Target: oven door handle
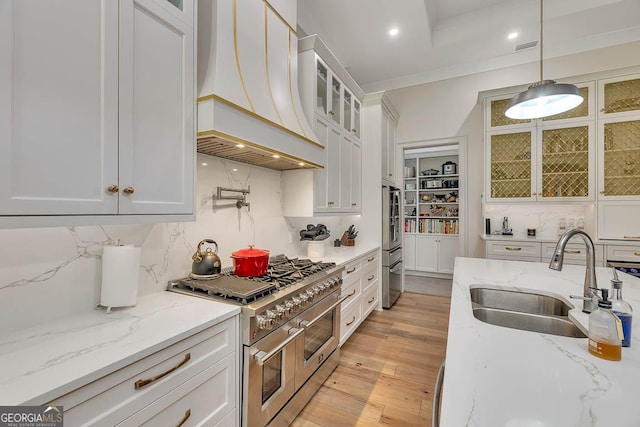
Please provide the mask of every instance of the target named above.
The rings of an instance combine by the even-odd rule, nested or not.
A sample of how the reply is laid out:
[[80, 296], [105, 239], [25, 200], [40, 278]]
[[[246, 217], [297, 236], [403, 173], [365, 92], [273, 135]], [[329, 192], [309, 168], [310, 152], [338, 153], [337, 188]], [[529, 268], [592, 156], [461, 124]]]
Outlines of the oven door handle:
[[304, 328], [308, 328], [317, 322], [330, 312], [332, 311], [344, 301], [348, 298], [354, 294], [349, 294], [344, 296], [340, 296], [338, 300], [325, 310], [319, 315], [312, 320], [308, 321], [305, 320], [300, 322], [299, 325]]
[[260, 351], [253, 355], [253, 357], [261, 367], [266, 361], [279, 352], [291, 342], [304, 332], [304, 329], [292, 328], [288, 331], [291, 335], [287, 338], [275, 348], [268, 352]]

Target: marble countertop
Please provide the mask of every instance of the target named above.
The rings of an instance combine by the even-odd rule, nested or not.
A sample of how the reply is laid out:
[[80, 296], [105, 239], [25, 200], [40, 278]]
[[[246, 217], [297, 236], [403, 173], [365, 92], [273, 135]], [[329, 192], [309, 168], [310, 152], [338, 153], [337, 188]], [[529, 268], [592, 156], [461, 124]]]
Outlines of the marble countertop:
[[[512, 329], [493, 325], [479, 321], [472, 315], [469, 288], [477, 285], [534, 290], [559, 297], [574, 306], [569, 315], [584, 331], [588, 330], [588, 315], [581, 312], [581, 301], [568, 299], [570, 294], [582, 294], [585, 268], [581, 266], [565, 265], [562, 271], [549, 270], [546, 263], [536, 263], [485, 259], [457, 258], [454, 272], [444, 380], [442, 393], [441, 427], [475, 426], [536, 427], [596, 426], [637, 427], [640, 423], [640, 407], [636, 401], [640, 391], [640, 279], [622, 273], [624, 298], [635, 308], [636, 314], [633, 319], [631, 348], [623, 348], [621, 362], [611, 362], [592, 356], [588, 351], [586, 338], [578, 339]], [[612, 276], [610, 268], [597, 268], [598, 286], [609, 288]]]
[[119, 369], [129, 364], [238, 314], [240, 307], [164, 291], [140, 297], [135, 307], [115, 309], [108, 315], [105, 310], [95, 310], [16, 332], [8, 336], [0, 337], [0, 400], [0, 405], [40, 405]]
[[[357, 242], [355, 246], [343, 246], [337, 247], [325, 245], [325, 254], [321, 257], [315, 258], [309, 258], [314, 261], [334, 262], [338, 265], [343, 265], [370, 252], [380, 249], [380, 246], [372, 244], [369, 245], [365, 244], [358, 245]], [[307, 254], [306, 251], [290, 255], [303, 258], [307, 258]]]
[[[527, 241], [545, 243], [556, 243], [560, 239], [557, 237], [547, 237], [535, 236], [531, 237], [523, 234], [517, 235], [507, 235], [495, 234], [489, 235], [485, 234], [481, 234], [480, 237], [482, 240], [501, 241]], [[629, 240], [593, 239], [593, 244], [608, 245], [635, 246], [640, 246], [640, 241], [636, 240]], [[582, 239], [578, 238], [573, 238], [570, 243], [582, 243]]]

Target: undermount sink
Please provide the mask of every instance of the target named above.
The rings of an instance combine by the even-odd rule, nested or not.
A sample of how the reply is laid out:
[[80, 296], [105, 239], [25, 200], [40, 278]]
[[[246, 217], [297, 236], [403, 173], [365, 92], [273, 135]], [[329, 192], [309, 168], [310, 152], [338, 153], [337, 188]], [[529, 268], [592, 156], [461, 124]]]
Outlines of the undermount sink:
[[580, 338], [586, 338], [585, 333], [569, 319], [568, 313], [573, 307], [558, 298], [526, 291], [521, 291], [479, 287], [470, 289], [473, 315], [479, 320], [491, 324], [516, 329], [555, 335]]

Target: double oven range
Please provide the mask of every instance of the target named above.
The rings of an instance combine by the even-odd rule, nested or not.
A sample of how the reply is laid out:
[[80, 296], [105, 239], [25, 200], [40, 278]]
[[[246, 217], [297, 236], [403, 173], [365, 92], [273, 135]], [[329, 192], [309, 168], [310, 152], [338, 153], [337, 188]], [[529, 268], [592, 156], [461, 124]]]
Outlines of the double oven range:
[[210, 299], [241, 306], [240, 327], [242, 350], [242, 426], [288, 425], [296, 416], [335, 368], [339, 359], [340, 317], [340, 305], [348, 296], [340, 296], [343, 267], [338, 267], [333, 263], [314, 262], [304, 259], [292, 259], [280, 255], [270, 258], [266, 276], [248, 278], [235, 276], [231, 268], [223, 269], [222, 273], [203, 279], [185, 278], [169, 282], [167, 290]]

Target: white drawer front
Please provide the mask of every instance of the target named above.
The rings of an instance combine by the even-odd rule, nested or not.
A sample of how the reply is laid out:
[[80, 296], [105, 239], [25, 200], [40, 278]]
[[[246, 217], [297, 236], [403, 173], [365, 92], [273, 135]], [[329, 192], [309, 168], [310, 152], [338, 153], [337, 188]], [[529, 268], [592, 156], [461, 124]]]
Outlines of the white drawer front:
[[[359, 299], [361, 292], [361, 284], [362, 278], [357, 278], [349, 281], [344, 281], [341, 288], [342, 290], [341, 295], [351, 295], [344, 303], [349, 304], [354, 300]], [[343, 306], [345, 305], [343, 302]]]
[[625, 246], [607, 245], [607, 261], [612, 261], [640, 262], [640, 244], [637, 246]]
[[540, 243], [532, 242], [523, 242], [519, 241], [507, 242], [487, 241], [487, 257], [497, 259], [506, 259], [502, 257], [509, 257], [508, 260], [512, 257], [523, 258], [521, 257], [535, 258], [535, 261], [539, 261], [541, 253], [541, 248]]
[[[581, 265], [585, 265], [586, 261], [586, 246], [582, 243], [570, 243], [565, 246], [564, 261], [568, 263]], [[552, 258], [555, 252], [556, 244], [554, 243], [542, 243], [542, 262], [549, 262]], [[603, 245], [594, 245], [595, 253], [596, 265], [599, 266], [603, 265], [604, 255], [604, 250]], [[577, 261], [575, 262], [568, 262], [570, 261]]]
[[223, 421], [230, 412], [234, 414], [236, 389], [235, 372], [237, 371], [235, 354], [232, 354], [184, 383], [124, 421], [118, 426], [127, 427], [147, 426], [152, 427], [166, 425], [176, 426], [185, 419], [184, 426], [214, 426]]
[[346, 281], [350, 279], [348, 278], [356, 277], [358, 276], [361, 270], [362, 266], [361, 259], [356, 259], [358, 260], [352, 261], [350, 262], [345, 265], [345, 268], [342, 274], [343, 280]]
[[363, 291], [362, 298], [362, 302], [363, 320], [377, 307], [378, 303], [378, 290], [379, 286], [377, 286], [379, 282], [376, 280], [368, 287]]
[[363, 291], [373, 284], [373, 283], [377, 281], [379, 272], [378, 271], [377, 266], [373, 266], [373, 267], [366, 271], [363, 271], [362, 280], [361, 278], [362, 287], [362, 291]]
[[362, 269], [364, 270], [368, 270], [374, 266], [377, 268], [379, 261], [379, 252], [377, 251], [367, 255], [362, 258]]
[[357, 327], [360, 323], [362, 318], [361, 306], [362, 305], [358, 302], [351, 304], [347, 305], [341, 312], [340, 339], [340, 346], [344, 343]]
[[[71, 425], [81, 425], [114, 426], [157, 399], [228, 355], [236, 352], [237, 316], [157, 352], [83, 387], [52, 401], [51, 405], [62, 405], [65, 409], [65, 422]], [[136, 389], [136, 383], [154, 378], [158, 379]]]

